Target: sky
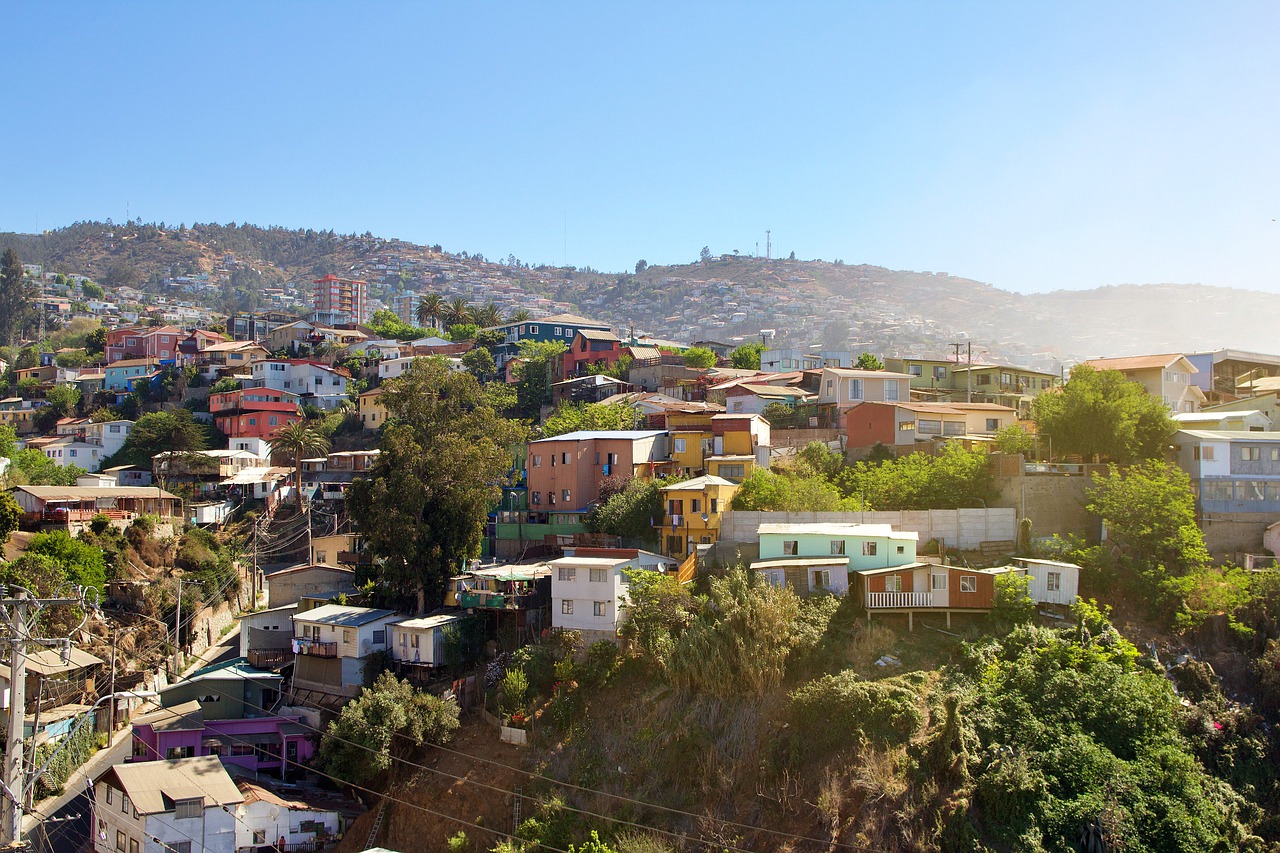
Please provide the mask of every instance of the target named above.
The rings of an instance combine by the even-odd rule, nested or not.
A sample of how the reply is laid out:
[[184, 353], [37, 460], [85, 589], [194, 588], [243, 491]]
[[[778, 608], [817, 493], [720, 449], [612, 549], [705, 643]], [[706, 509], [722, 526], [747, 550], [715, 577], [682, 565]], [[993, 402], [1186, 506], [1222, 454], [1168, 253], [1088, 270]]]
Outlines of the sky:
[[39, 232], [87, 219], [250, 223], [376, 234], [501, 258], [620, 271], [636, 265], [693, 262], [701, 250], [764, 254], [769, 229], [775, 254], [952, 273], [1021, 293], [1131, 283], [1196, 283], [1280, 291], [1280, 3], [961, 2], [329, 3], [20, 3], [7, 6], [0, 82], [10, 130], [0, 136], [0, 231]]

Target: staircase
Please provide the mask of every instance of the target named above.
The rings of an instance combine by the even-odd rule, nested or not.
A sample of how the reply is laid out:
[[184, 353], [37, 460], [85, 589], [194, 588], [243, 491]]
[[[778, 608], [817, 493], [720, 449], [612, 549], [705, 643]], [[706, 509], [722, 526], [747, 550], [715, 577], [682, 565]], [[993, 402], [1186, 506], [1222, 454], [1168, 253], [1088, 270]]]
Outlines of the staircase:
[[389, 804], [389, 800], [384, 799], [380, 806], [372, 826], [365, 845], [365, 849], [373, 848], [374, 846], [384, 818], [386, 810]]

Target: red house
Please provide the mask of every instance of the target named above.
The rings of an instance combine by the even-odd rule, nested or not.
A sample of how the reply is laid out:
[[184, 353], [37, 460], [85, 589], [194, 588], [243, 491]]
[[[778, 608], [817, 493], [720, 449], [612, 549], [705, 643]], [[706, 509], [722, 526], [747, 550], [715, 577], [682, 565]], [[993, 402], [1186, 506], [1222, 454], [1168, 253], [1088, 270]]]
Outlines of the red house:
[[573, 339], [569, 349], [562, 357], [562, 376], [566, 378], [585, 375], [590, 366], [611, 366], [617, 362], [622, 353], [621, 341], [613, 332], [589, 329], [579, 329]]
[[162, 326], [151, 328], [120, 328], [106, 331], [105, 357], [108, 364], [127, 359], [151, 358], [162, 360], [175, 360], [179, 352], [179, 346], [187, 337], [186, 333], [174, 326]]
[[299, 407], [299, 395], [291, 392], [266, 388], [251, 388], [210, 394], [209, 407], [218, 428], [230, 438], [270, 438], [282, 427], [299, 422], [302, 418]]

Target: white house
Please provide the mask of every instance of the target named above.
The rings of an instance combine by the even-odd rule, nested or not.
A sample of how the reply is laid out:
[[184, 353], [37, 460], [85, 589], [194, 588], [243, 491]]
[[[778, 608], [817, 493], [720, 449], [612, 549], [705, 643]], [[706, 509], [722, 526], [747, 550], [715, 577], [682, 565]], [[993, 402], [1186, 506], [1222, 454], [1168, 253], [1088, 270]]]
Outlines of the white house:
[[1029, 577], [1028, 592], [1033, 601], [1038, 603], [1061, 604], [1069, 605], [1074, 603], [1078, 596], [1080, 566], [1072, 563], [1050, 560], [1020, 557], [1014, 557], [1010, 568]]
[[444, 647], [445, 629], [468, 618], [462, 613], [447, 613], [438, 615], [407, 619], [394, 623], [390, 627], [392, 635], [391, 653], [394, 660], [403, 664], [437, 667], [444, 664]]
[[236, 828], [235, 851], [266, 849], [274, 851], [324, 849], [325, 842], [339, 836], [345, 829], [343, 816], [336, 802], [336, 796], [321, 794], [314, 790], [290, 790], [287, 797], [263, 784], [241, 779], [235, 784], [243, 799], [235, 808]]
[[263, 387], [300, 394], [303, 405], [311, 404], [326, 410], [336, 408], [347, 400], [348, 376], [345, 371], [320, 362], [297, 359], [273, 359], [256, 362], [252, 365], [252, 379], [248, 387]]
[[616, 639], [618, 626], [625, 618], [625, 607], [628, 584], [625, 572], [637, 569], [668, 571], [676, 568], [676, 563], [670, 558], [637, 549], [608, 549], [566, 548], [566, 556], [549, 562], [551, 568], [552, 624], [556, 628], [579, 631], [587, 643], [601, 639]]
[[405, 615], [394, 611], [331, 604], [327, 604], [294, 616], [293, 650], [295, 655], [294, 690], [312, 690], [336, 695], [357, 696], [364, 682], [364, 663], [371, 655], [389, 648], [389, 624], [405, 619]]
[[1262, 432], [1272, 431], [1273, 419], [1264, 411], [1257, 409], [1225, 410], [1214, 409], [1197, 412], [1181, 412], [1173, 414], [1172, 418], [1180, 428], [1219, 431]]
[[[423, 358], [427, 356], [406, 356], [406, 357], [383, 359], [378, 366], [379, 379], [384, 380], [398, 377], [408, 370], [411, 363], [417, 358]], [[444, 357], [451, 370], [462, 372], [466, 369], [459, 357]]]
[[94, 853], [199, 853], [203, 851], [233, 853], [237, 848], [236, 818], [230, 808], [242, 803], [243, 797], [216, 755], [177, 759], [117, 764], [98, 776], [94, 784], [91, 822]]

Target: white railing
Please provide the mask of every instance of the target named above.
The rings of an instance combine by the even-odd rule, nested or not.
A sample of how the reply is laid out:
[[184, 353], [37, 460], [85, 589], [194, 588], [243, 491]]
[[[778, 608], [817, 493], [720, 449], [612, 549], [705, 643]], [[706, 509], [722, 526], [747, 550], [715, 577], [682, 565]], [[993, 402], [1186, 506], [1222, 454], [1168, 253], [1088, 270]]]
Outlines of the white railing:
[[932, 592], [867, 592], [867, 608], [904, 608], [929, 607], [933, 606]]

